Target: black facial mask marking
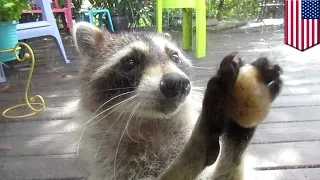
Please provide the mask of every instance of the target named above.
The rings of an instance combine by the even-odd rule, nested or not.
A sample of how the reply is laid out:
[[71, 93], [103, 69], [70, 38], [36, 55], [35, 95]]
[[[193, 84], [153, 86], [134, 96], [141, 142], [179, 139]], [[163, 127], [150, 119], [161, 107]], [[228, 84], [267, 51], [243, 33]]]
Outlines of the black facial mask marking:
[[[133, 91], [139, 86], [142, 75], [147, 62], [145, 54], [137, 50], [133, 50], [133, 51], [124, 57], [115, 65], [109, 68], [109, 69], [105, 76], [102, 76], [95, 82], [94, 89], [100, 90], [100, 92], [97, 92], [99, 97], [102, 97], [98, 101], [103, 102], [117, 95], [131, 91]], [[119, 101], [119, 99], [116, 100]]]

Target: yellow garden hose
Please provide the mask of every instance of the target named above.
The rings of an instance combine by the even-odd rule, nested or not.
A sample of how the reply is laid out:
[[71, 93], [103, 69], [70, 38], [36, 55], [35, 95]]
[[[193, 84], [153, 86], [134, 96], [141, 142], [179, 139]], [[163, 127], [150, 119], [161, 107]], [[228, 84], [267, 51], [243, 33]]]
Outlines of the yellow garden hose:
[[[16, 59], [21, 62], [27, 60], [25, 59], [30, 59], [31, 61], [31, 67], [28, 75], [26, 87], [24, 95], [24, 98], [26, 102], [25, 104], [19, 104], [11, 107], [2, 112], [2, 116], [11, 119], [23, 118], [31, 116], [36, 114], [43, 110], [45, 107], [45, 102], [42, 96], [38, 95], [28, 98], [28, 93], [31, 80], [34, 69], [35, 61], [35, 57], [33, 52], [29, 45], [26, 44], [26, 43], [20, 42], [12, 49], [6, 50], [0, 50], [0, 53], [5, 52], [14, 52]], [[19, 107], [24, 107], [22, 106], [26, 106], [31, 109], [32, 112], [28, 114], [16, 116], [12, 115], [8, 115], [8, 112], [15, 109]], [[21, 45], [25, 46], [28, 49], [29, 53], [25, 53], [22, 59], [19, 58], [17, 51], [21, 49]], [[32, 105], [37, 105], [41, 107], [38, 109], [32, 106]], [[35, 99], [39, 99], [38, 103]]]

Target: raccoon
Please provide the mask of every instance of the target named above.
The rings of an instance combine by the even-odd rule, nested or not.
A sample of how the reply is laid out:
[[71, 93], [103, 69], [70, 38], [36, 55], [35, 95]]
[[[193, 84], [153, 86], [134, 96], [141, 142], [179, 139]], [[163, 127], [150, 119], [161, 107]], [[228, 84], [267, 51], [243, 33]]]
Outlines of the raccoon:
[[[81, 79], [84, 83], [81, 89], [81, 109], [80, 118], [83, 123], [78, 148], [79, 156], [87, 173], [86, 179], [91, 180], [128, 179], [174, 179], [214, 179], [239, 180], [243, 178], [241, 165], [243, 154], [256, 128], [244, 128], [231, 121], [228, 115], [230, 111], [226, 103], [242, 62], [235, 59], [236, 53], [231, 53], [222, 60], [218, 74], [209, 80], [205, 93], [199, 92], [190, 79], [193, 67], [191, 61], [187, 59], [169, 34], [163, 33], [141, 32], [124, 32], [112, 34], [85, 22], [76, 23], [73, 33], [75, 44], [83, 60], [81, 72]], [[272, 69], [263, 73], [269, 77], [268, 83], [279, 78], [279, 70]], [[261, 69], [271, 68], [266, 59], [261, 59], [255, 63]], [[281, 82], [277, 81], [271, 88], [272, 94], [276, 97], [280, 90]]]

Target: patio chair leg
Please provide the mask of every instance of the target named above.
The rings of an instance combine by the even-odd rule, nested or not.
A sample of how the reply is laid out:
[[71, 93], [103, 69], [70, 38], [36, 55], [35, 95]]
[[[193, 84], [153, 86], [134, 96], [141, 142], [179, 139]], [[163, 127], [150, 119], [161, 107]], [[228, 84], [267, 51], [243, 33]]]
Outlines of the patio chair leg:
[[61, 53], [66, 64], [69, 64], [70, 62], [67, 58], [64, 47], [61, 37], [59, 33], [60, 32], [56, 32], [54, 36], [54, 37], [59, 48], [60, 53]]
[[182, 37], [183, 35], [182, 42], [182, 49], [185, 50], [192, 50], [192, 11], [189, 10], [184, 8], [182, 14], [183, 14], [182, 31]]
[[93, 23], [94, 21], [94, 16], [93, 18], [94, 15], [92, 11], [90, 9], [88, 12], [89, 21], [91, 24], [95, 24]]
[[109, 11], [107, 11], [106, 14], [106, 18], [108, 19], [110, 28], [112, 32], [114, 32], [114, 28], [113, 23], [111, 17], [111, 15]]
[[67, 11], [67, 14], [65, 14], [67, 19], [67, 22], [68, 26], [67, 26], [70, 32], [73, 28], [73, 24], [72, 13]]
[[6, 82], [6, 79], [3, 67], [1, 61], [0, 63], [0, 83]]
[[102, 18], [103, 14], [104, 13], [99, 13], [98, 15], [100, 26], [102, 29], [104, 25], [103, 20], [103, 16]]
[[85, 21], [85, 13], [83, 12], [82, 11], [80, 15], [81, 21]]
[[68, 24], [67, 26], [68, 23], [66, 21], [65, 17], [66, 17], [65, 13], [59, 13], [63, 26], [63, 29], [65, 32], [68, 31]]
[[196, 56], [197, 58], [201, 58], [206, 56], [206, 10], [205, 1], [203, 0], [197, 2], [196, 13]]
[[162, 6], [162, 0], [158, 0], [157, 2], [156, 13], [156, 22], [157, 32], [162, 32], [162, 15], [163, 11]]

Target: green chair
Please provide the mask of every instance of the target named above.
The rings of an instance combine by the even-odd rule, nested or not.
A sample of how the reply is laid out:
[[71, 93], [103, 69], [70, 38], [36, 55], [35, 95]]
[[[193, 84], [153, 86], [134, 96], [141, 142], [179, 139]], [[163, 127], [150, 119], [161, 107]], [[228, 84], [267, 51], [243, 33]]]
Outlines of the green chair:
[[162, 32], [162, 15], [163, 9], [168, 8], [182, 8], [182, 35], [183, 33], [182, 42], [182, 50], [192, 50], [192, 34], [193, 30], [192, 25], [192, 11], [189, 9], [191, 8], [195, 9], [196, 19], [196, 57], [201, 58], [206, 56], [206, 1], [204, 0], [157, 0], [156, 16], [156, 20], [157, 32]]

